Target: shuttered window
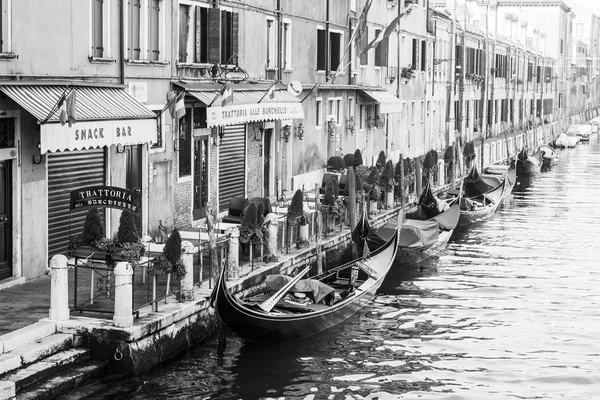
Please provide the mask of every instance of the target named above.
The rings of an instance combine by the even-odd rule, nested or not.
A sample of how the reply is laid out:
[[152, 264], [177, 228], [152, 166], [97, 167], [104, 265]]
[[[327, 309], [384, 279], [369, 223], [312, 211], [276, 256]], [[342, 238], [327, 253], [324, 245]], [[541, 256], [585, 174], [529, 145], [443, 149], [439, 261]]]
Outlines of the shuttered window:
[[221, 22], [220, 9], [210, 8], [208, 11], [208, 58], [210, 63], [221, 63], [221, 55], [220, 36], [221, 32], [220, 27]]
[[103, 36], [103, 18], [103, 0], [93, 0], [92, 3], [92, 57], [104, 57]]
[[[362, 49], [366, 47], [368, 43], [368, 28], [365, 27], [365, 28], [362, 35], [360, 40], [361, 44], [360, 48]], [[368, 51], [366, 51], [361, 54], [360, 55], [360, 65], [368, 65]]]
[[[380, 67], [387, 66], [388, 37], [386, 37], [380, 42], [379, 42], [375, 48], [375, 65]], [[381, 30], [377, 29], [375, 32], [375, 38], [380, 34]]]
[[224, 135], [219, 150], [220, 155], [219, 160], [219, 210], [224, 211], [228, 209], [230, 199], [234, 197], [241, 197], [245, 196], [245, 141], [246, 134], [245, 129], [245, 125], [233, 125], [218, 128], [223, 130]]
[[338, 68], [340, 63], [341, 56], [342, 38], [342, 33], [330, 32], [330, 45], [329, 43], [330, 51], [330, 70], [335, 72]]
[[140, 26], [141, 4], [141, 0], [129, 0], [127, 12], [128, 12], [128, 58], [131, 60], [140, 60]]
[[148, 60], [155, 61], [159, 60], [160, 54], [160, 43], [159, 39], [160, 35], [160, 27], [159, 23], [160, 19], [159, 17], [160, 13], [160, 0], [149, 0], [148, 5]]
[[427, 60], [426, 54], [427, 50], [426, 41], [422, 40], [424, 41], [421, 41], [421, 61], [420, 59], [421, 65], [421, 71], [426, 71], [426, 58]]
[[[48, 153], [47, 159], [48, 165], [48, 255], [64, 254], [68, 251], [70, 236], [74, 237], [81, 234], [86, 215], [87, 209], [70, 211], [70, 192], [79, 188], [90, 186], [98, 186], [105, 185], [105, 148], [82, 151]], [[104, 209], [99, 209], [101, 217], [104, 221]]]
[[189, 28], [190, 6], [184, 5], [179, 5], [179, 43], [178, 62], [188, 62], [187, 44], [189, 36]]
[[192, 157], [191, 153], [192, 149], [192, 122], [191, 118], [192, 114], [191, 109], [186, 108], [186, 115], [179, 120], [178, 150], [179, 168], [179, 176], [186, 176], [191, 175]]

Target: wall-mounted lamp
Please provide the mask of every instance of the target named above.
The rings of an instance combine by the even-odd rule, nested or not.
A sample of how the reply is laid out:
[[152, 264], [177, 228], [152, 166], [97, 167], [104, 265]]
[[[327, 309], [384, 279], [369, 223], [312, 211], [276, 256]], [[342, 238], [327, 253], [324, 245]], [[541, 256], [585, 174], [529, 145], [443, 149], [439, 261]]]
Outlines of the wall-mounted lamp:
[[34, 151], [33, 158], [33, 164], [39, 164], [42, 162], [41, 145], [40, 143], [37, 143], [37, 152], [39, 155], [37, 158], [35, 153]]
[[328, 122], [327, 127], [330, 138], [335, 136], [335, 128], [336, 122], [334, 118], [331, 118]]
[[366, 120], [366, 126], [368, 130], [372, 130], [373, 128], [373, 122], [374, 122], [372, 117], [370, 115]]
[[282, 188], [281, 194], [278, 198], [278, 206], [279, 208], [283, 208], [287, 206], [287, 200], [284, 192]]
[[116, 150], [117, 154], [121, 154], [125, 153], [126, 148], [125, 147], [125, 146], [119, 143], [119, 144], [116, 145]]
[[375, 118], [374, 123], [375, 127], [379, 129], [383, 127], [385, 124], [385, 118], [381, 118], [380, 115], [377, 115]]
[[301, 122], [297, 125], [296, 125], [294, 134], [299, 140], [303, 140], [304, 134], [304, 126], [302, 122]]
[[254, 137], [253, 137], [255, 141], [262, 142], [263, 138], [264, 128], [262, 124], [257, 122], [251, 125], [251, 128], [254, 134]]
[[210, 135], [213, 141], [213, 145], [217, 147], [218, 147], [222, 144], [222, 140], [224, 135], [224, 130], [220, 127], [212, 127], [211, 129], [211, 133]]
[[179, 152], [179, 145], [178, 140], [175, 136], [173, 139], [173, 149], [175, 152]]
[[352, 116], [347, 120], [346, 127], [347, 131], [351, 133], [349, 134], [353, 134], [355, 130], [355, 121], [354, 116]]
[[287, 124], [281, 127], [281, 129], [282, 138], [283, 138], [285, 142], [289, 142], [289, 139], [291, 127], [291, 126]]

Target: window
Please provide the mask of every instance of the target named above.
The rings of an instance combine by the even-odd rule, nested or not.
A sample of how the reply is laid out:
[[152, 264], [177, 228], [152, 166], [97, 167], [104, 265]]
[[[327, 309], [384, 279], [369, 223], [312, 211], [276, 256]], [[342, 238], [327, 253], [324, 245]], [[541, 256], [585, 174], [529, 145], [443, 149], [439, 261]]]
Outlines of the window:
[[162, 110], [156, 110], [154, 111], [157, 116], [157, 139], [156, 143], [153, 143], [151, 147], [153, 149], [161, 149], [163, 146], [163, 127], [164, 129], [163, 120], [163, 115]]
[[15, 118], [0, 118], [0, 148], [10, 148], [15, 146]]
[[411, 64], [414, 69], [418, 68], [418, 51], [419, 41], [416, 39], [412, 39], [412, 53]]
[[1, 5], [0, 16], [0, 53], [12, 53], [11, 42], [11, 10], [12, 0], [0, 0]]
[[266, 68], [277, 68], [277, 49], [276, 42], [277, 40], [276, 21], [272, 19], [267, 19], [267, 43]]
[[284, 20], [282, 26], [282, 55], [283, 69], [288, 70], [292, 69], [291, 57], [292, 53], [292, 30], [291, 21], [287, 20]]
[[179, 39], [178, 62], [185, 63], [216, 63], [223, 64], [232, 62], [232, 55], [238, 53], [238, 36], [239, 14], [215, 8], [179, 4]]
[[[386, 37], [376, 45], [375, 50], [375, 66], [383, 67], [387, 66], [388, 50], [388, 38]], [[377, 28], [375, 32], [376, 38], [380, 34], [381, 30]]]
[[349, 97], [348, 99], [347, 114], [347, 118], [350, 119], [350, 118], [355, 116], [354, 98], [353, 97]]
[[363, 130], [364, 129], [365, 119], [364, 108], [364, 104], [360, 104], [359, 107], [359, 130]]
[[[342, 32], [330, 31], [329, 36], [329, 71], [336, 71], [340, 63], [342, 46]], [[325, 71], [327, 68], [326, 62], [327, 48], [326, 31], [322, 29], [317, 29], [317, 71]]]
[[421, 113], [420, 117], [421, 123], [423, 123], [425, 114], [425, 105], [424, 101], [421, 101], [421, 105], [420, 109]]
[[316, 128], [321, 128], [322, 126], [322, 100], [317, 98], [316, 102], [315, 113], [315, 122]]
[[186, 115], [179, 119], [178, 129], [179, 128], [178, 142], [179, 170], [179, 177], [191, 175], [191, 164], [192, 132], [191, 120], [192, 112], [190, 108], [186, 108]]
[[426, 54], [427, 50], [426, 41], [424, 40], [422, 41], [421, 42], [421, 71], [426, 71]]
[[560, 42], [560, 54], [563, 54], [563, 40], [561, 37]]
[[[360, 40], [360, 49], [365, 48], [369, 42], [368, 39], [368, 27], [365, 27], [364, 31], [361, 36], [359, 40]], [[361, 53], [359, 61], [360, 65], [368, 65], [368, 51]]]
[[337, 124], [340, 125], [341, 123], [342, 104], [342, 100], [341, 99], [337, 99], [336, 102], [336, 116]]
[[[91, 48], [90, 57], [95, 58], [109, 58], [109, 38], [108, 34], [110, 30], [109, 24], [110, 18], [110, 2], [103, 0], [91, 0]], [[3, 6], [2, 19], [3, 22], [2, 27], [3, 40], [5, 31], [4, 24], [4, 4], [10, 2], [2, 1]], [[4, 43], [2, 46], [4, 52]]]
[[410, 113], [411, 123], [414, 124], [415, 110], [415, 103], [413, 100], [411, 103], [411, 111]]
[[140, 34], [141, 0], [128, 0], [127, 7], [127, 27], [128, 31], [127, 40], [128, 44], [127, 51], [127, 56], [129, 60], [139, 60], [140, 58], [141, 47], [140, 42]]
[[161, 15], [161, 0], [149, 0], [148, 5], [148, 50], [147, 48], [148, 55], [148, 59], [152, 61], [158, 61], [160, 57], [160, 31], [161, 23], [160, 25]]

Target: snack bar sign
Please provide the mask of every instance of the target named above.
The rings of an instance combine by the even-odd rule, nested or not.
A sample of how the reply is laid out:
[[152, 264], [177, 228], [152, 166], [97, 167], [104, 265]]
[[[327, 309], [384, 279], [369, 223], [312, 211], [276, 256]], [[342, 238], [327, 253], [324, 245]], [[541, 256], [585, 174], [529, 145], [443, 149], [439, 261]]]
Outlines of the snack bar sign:
[[301, 103], [268, 103], [262, 104], [247, 104], [233, 105], [222, 107], [212, 107], [208, 108], [207, 123], [209, 127], [218, 126], [241, 124], [257, 121], [299, 119], [304, 118], [303, 109]]
[[141, 213], [141, 198], [140, 193], [123, 188], [108, 186], [91, 186], [73, 190], [70, 195], [71, 210], [95, 207], [102, 208], [116, 208], [128, 211], [137, 214]]

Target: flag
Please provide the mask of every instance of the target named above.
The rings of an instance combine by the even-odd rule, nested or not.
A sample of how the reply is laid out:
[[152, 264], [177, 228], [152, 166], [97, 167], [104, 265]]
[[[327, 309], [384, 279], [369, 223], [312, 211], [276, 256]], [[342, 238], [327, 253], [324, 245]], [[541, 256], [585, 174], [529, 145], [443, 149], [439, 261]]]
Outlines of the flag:
[[67, 122], [68, 120], [66, 102], [66, 97], [64, 93], [63, 94], [59, 100], [58, 105], [58, 110], [59, 114], [58, 117], [61, 124], [63, 127]]
[[184, 92], [182, 92], [178, 97], [178, 98], [175, 103], [175, 115], [177, 120], [178, 120], [185, 116], [186, 114], [184, 98]]
[[66, 109], [67, 121], [70, 128], [76, 121], [76, 93], [75, 89], [72, 89], [70, 93], [67, 95], [65, 103], [66, 103]]
[[221, 89], [219, 93], [221, 95], [222, 99], [222, 108], [233, 101], [233, 94], [232, 83], [230, 82], [226, 82]]
[[386, 38], [390, 36], [403, 16], [410, 14], [410, 13], [414, 7], [414, 4], [411, 4], [406, 10], [393, 19], [387, 27], [384, 32], [384, 37]]
[[358, 20], [356, 26], [356, 30], [354, 34], [355, 35], [356, 45], [359, 50], [364, 46], [360, 45], [366, 41], [364, 37], [367, 33], [368, 28], [367, 25], [367, 15], [373, 0], [368, 0], [364, 7]]
[[257, 103], [261, 103], [264, 98], [268, 96], [271, 99], [273, 99], [275, 95], [274, 94], [275, 90], [275, 86], [277, 82], [278, 81], [276, 81], [272, 83], [266, 92], [260, 99]]

